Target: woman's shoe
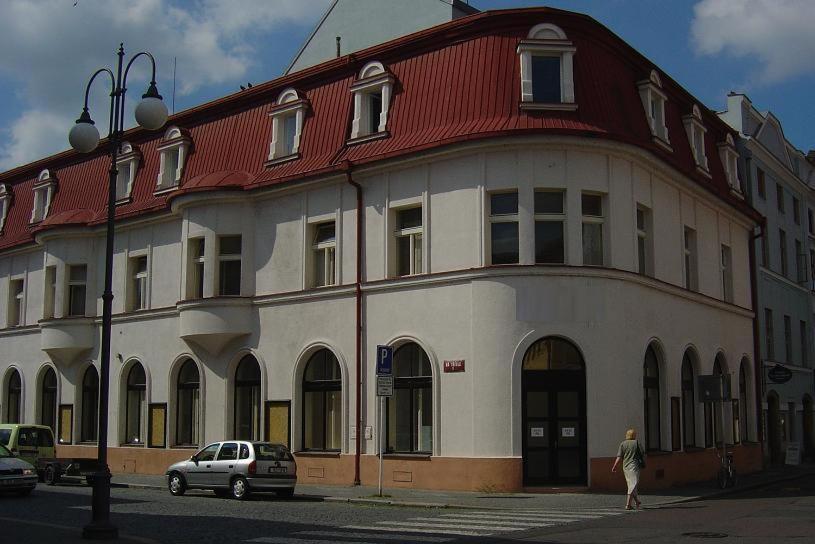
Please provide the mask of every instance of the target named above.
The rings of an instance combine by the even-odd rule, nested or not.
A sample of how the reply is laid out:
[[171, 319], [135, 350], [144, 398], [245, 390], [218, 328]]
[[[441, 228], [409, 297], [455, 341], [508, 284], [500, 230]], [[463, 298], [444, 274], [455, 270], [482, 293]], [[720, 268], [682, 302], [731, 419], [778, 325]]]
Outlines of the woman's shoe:
[[625, 506], [625, 510], [633, 510], [634, 508], [630, 506]]

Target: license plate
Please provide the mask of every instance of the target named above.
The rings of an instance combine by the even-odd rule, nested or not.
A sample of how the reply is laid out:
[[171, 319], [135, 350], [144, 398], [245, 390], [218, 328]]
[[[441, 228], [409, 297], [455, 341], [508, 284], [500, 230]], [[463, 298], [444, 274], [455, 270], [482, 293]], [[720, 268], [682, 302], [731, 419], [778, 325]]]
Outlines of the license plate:
[[269, 473], [286, 473], [288, 468], [284, 467], [269, 467]]
[[7, 480], [2, 480], [2, 485], [17, 485], [23, 483], [23, 480], [19, 479], [5, 479]]

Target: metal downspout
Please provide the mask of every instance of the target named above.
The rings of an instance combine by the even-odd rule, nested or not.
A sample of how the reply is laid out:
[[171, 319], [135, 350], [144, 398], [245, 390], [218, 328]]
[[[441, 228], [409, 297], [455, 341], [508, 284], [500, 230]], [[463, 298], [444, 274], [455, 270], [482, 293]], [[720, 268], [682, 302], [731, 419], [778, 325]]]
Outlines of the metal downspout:
[[[761, 358], [759, 316], [760, 309], [756, 307], [758, 301], [757, 274], [757, 265], [755, 245], [755, 240], [763, 238], [766, 225], [766, 217], [759, 226], [759, 232], [750, 236], [749, 258], [750, 262], [751, 302], [754, 311], [753, 326], [754, 375], [756, 405], [755, 409], [757, 428], [757, 440], [760, 444], [764, 442], [762, 405], [763, 399], [763, 371]], [[764, 459], [763, 446], [762, 444], [762, 460]]]

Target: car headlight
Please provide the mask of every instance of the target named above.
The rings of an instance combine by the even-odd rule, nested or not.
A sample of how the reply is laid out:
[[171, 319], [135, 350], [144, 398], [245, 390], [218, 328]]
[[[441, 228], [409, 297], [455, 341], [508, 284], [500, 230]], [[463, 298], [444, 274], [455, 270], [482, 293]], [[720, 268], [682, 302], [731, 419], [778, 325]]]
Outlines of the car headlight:
[[28, 476], [36, 474], [34, 473], [36, 472], [32, 469], [23, 469], [23, 475]]

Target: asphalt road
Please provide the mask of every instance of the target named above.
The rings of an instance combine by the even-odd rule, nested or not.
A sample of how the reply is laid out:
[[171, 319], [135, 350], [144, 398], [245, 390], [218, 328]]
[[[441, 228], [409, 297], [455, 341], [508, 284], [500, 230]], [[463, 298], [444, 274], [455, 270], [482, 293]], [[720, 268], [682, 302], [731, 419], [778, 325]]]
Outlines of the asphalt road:
[[[244, 502], [218, 498], [207, 492], [191, 492], [183, 497], [172, 497], [165, 491], [142, 489], [112, 489], [112, 519], [123, 534], [154, 542], [183, 543], [245, 542], [279, 544], [414, 542], [422, 544], [472, 542], [520, 542], [603, 544], [640, 542], [703, 543], [711, 538], [718, 543], [815, 543], [815, 476], [717, 500], [701, 501], [629, 513], [616, 509], [569, 508], [541, 510], [518, 509], [500, 512], [458, 509], [432, 509], [360, 505], [280, 498], [260, 494]], [[62, 485], [55, 487], [40, 486], [30, 497], [0, 496], [0, 534], [14, 535], [14, 543], [68, 541], [56, 527], [81, 528], [90, 518], [90, 488], [77, 485]]]

